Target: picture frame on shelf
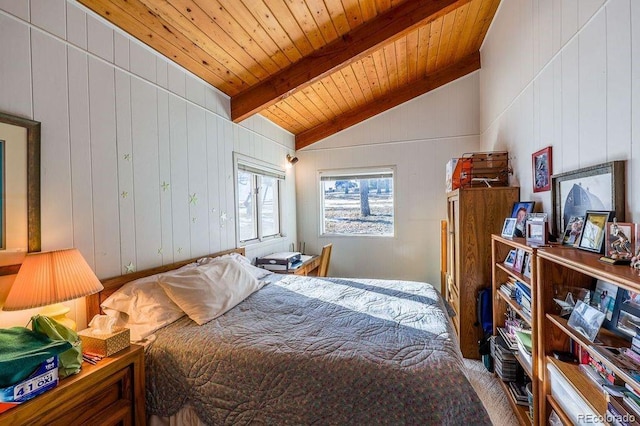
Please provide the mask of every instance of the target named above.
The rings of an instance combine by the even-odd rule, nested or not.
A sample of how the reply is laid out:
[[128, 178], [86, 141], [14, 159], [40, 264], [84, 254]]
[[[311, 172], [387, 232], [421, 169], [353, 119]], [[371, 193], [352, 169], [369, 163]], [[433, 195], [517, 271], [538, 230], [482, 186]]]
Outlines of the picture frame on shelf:
[[524, 264], [522, 273], [524, 277], [529, 278], [531, 278], [532, 272], [532, 266], [531, 264], [532, 260], [532, 256], [527, 252], [525, 252], [524, 256], [524, 260], [523, 264]]
[[640, 292], [635, 292], [621, 288], [619, 288], [618, 295], [614, 312], [614, 327], [610, 328], [617, 334], [630, 341], [637, 333], [636, 327], [640, 327]]
[[614, 217], [613, 222], [607, 222], [605, 235], [604, 256], [599, 260], [612, 264], [629, 264], [635, 252], [637, 237], [637, 228], [635, 223], [618, 223]]
[[503, 226], [501, 236], [507, 238], [512, 238], [514, 235], [516, 229], [516, 225], [517, 219], [515, 218], [506, 218]]
[[522, 249], [516, 249], [516, 256], [515, 261], [513, 267], [514, 270], [519, 273], [522, 273], [524, 262], [524, 257], [525, 251]]
[[539, 246], [547, 244], [548, 231], [548, 225], [546, 221], [540, 220], [528, 220], [526, 223], [526, 241], [528, 245], [533, 246]]
[[507, 256], [504, 261], [505, 266], [510, 267], [508, 268], [513, 268], [515, 263], [516, 257], [516, 251], [517, 250], [514, 249], [510, 250]]
[[579, 300], [578, 300], [568, 320], [568, 326], [572, 328], [584, 336], [591, 342], [593, 342], [605, 318], [605, 314], [597, 309]]
[[549, 191], [551, 188], [552, 160], [552, 147], [548, 146], [532, 154], [533, 187], [533, 193], [540, 192]]
[[514, 237], [525, 237], [526, 225], [526, 219], [528, 214], [532, 213], [536, 202], [530, 201], [521, 201], [519, 202], [515, 202], [512, 209], [512, 213], [511, 217], [516, 219], [516, 228], [514, 232]]
[[604, 247], [605, 231], [606, 225], [611, 219], [613, 212], [604, 210], [588, 210], [585, 215], [585, 219], [581, 235], [579, 239], [578, 248], [584, 250], [602, 254]]
[[584, 222], [584, 216], [571, 216], [569, 220], [566, 225], [564, 233], [562, 239], [562, 244], [565, 245], [574, 246], [578, 243]]
[[625, 161], [614, 161], [559, 174], [551, 175], [552, 185], [551, 191], [554, 222], [553, 234], [559, 236], [565, 229], [571, 216], [585, 216], [587, 210], [608, 210], [615, 211], [618, 220], [624, 221], [625, 201], [624, 181], [625, 177]]

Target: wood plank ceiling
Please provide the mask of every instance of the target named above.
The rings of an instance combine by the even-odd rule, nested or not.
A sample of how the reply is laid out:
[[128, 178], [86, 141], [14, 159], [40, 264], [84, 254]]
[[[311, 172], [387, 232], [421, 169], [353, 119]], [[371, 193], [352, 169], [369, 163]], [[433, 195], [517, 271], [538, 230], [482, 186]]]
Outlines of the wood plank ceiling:
[[231, 116], [236, 123], [257, 112], [296, 135], [296, 148], [299, 149], [480, 68], [479, 50], [500, 0], [77, 0], [125, 31], [192, 72], [231, 97]]

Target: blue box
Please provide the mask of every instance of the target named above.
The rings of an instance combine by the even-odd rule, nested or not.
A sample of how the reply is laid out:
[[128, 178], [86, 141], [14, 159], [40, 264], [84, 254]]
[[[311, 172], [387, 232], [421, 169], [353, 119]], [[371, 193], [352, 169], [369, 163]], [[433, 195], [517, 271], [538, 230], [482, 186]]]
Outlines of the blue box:
[[59, 381], [58, 374], [58, 357], [54, 356], [41, 363], [35, 371], [27, 378], [11, 386], [4, 388], [0, 388], [0, 413], [4, 412], [45, 392], [56, 387]]

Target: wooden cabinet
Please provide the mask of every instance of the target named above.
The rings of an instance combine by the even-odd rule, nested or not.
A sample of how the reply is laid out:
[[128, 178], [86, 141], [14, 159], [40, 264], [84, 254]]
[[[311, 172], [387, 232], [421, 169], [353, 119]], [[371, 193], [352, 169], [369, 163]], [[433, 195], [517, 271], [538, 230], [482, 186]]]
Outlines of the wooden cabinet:
[[78, 425], [82, 424], [93, 425], [146, 425], [145, 398], [144, 352], [142, 346], [132, 345], [131, 347], [100, 361], [95, 365], [83, 363], [81, 373], [62, 379], [57, 387], [1, 414], [0, 415], [0, 424], [15, 425]]
[[[592, 343], [568, 325], [568, 320], [560, 316], [554, 298], [562, 299], [568, 289], [575, 293], [580, 292], [581, 288], [593, 290], [596, 280], [603, 280], [618, 287], [618, 292], [624, 289], [640, 293], [640, 275], [626, 265], [609, 265], [598, 261], [600, 255], [564, 246], [538, 249], [538, 295], [541, 312], [539, 316], [540, 328], [538, 335], [540, 371], [542, 385], [540, 391], [540, 414], [542, 418], [541, 424], [547, 421], [552, 410], [556, 412], [563, 423], [567, 425], [572, 424], [572, 415], [567, 409], [567, 403], [577, 405], [569, 400], [565, 391], [559, 398], [560, 385], [554, 389], [557, 383], [567, 383], [566, 388], [577, 397], [578, 403], [582, 403], [585, 408], [581, 415], [588, 409], [597, 416], [605, 417], [609, 396], [583, 372], [577, 363], [558, 360], [554, 355], [554, 351], [564, 351], [585, 352], [601, 363], [634, 389], [640, 393], [640, 383], [632, 379], [607, 357], [601, 355]], [[595, 340], [601, 344], [618, 348], [631, 346], [630, 342], [602, 327]], [[556, 372], [552, 378], [548, 368]]]
[[476, 299], [480, 289], [491, 287], [491, 234], [500, 233], [506, 217], [510, 217], [514, 202], [519, 201], [519, 187], [501, 187], [497, 188], [464, 188], [448, 193], [448, 211], [447, 216], [449, 236], [447, 247], [447, 280], [445, 288], [445, 297], [456, 312], [453, 322], [460, 342], [460, 348], [464, 357], [478, 359], [478, 342], [482, 335], [481, 328], [477, 326]]
[[[527, 406], [518, 405], [509, 392], [508, 385], [500, 379], [500, 383], [521, 425], [541, 424], [538, 419], [539, 406], [539, 385], [538, 338], [538, 324], [536, 320], [539, 310], [536, 302], [538, 298], [537, 273], [537, 249], [526, 245], [524, 238], [507, 239], [497, 235], [492, 235], [492, 262], [493, 328], [494, 337], [499, 335], [498, 328], [504, 329], [507, 311], [512, 312], [520, 318], [531, 331], [532, 341], [531, 359], [519, 352], [515, 352], [515, 358], [531, 381], [532, 385], [533, 401], [533, 419], [530, 419]], [[531, 303], [530, 312], [499, 288], [506, 282], [513, 282], [516, 281], [527, 288], [531, 295]], [[529, 258], [522, 263], [530, 262], [529, 274], [524, 272], [524, 267], [515, 269], [504, 262], [511, 250], [521, 251], [523, 258]]]

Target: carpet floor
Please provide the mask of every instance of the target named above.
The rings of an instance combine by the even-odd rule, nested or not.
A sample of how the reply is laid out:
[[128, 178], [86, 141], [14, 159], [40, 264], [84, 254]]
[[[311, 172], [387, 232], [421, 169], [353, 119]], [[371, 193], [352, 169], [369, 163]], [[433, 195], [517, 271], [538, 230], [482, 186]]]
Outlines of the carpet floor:
[[464, 359], [464, 362], [468, 378], [480, 398], [488, 413], [493, 424], [497, 426], [517, 426], [518, 422], [505, 393], [498, 380], [493, 373], [488, 372], [481, 361], [478, 360]]

